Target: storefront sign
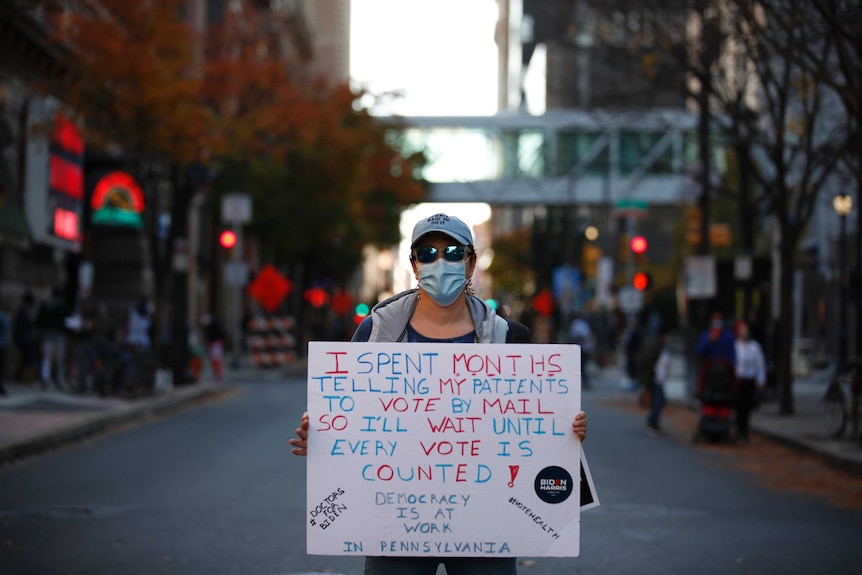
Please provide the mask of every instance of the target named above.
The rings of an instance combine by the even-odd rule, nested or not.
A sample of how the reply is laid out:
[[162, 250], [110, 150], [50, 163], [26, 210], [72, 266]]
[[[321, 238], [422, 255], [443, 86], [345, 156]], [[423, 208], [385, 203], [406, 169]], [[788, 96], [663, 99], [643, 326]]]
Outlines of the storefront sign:
[[84, 152], [84, 139], [75, 123], [62, 113], [58, 101], [49, 98], [35, 100], [28, 108], [28, 131], [26, 175], [25, 211], [31, 232], [35, 241], [71, 251], [80, 251], [84, 194], [83, 156]]
[[144, 209], [144, 201], [141, 189], [137, 182], [130, 174], [120, 171], [113, 171], [101, 177], [94, 187], [91, 200], [91, 206], [93, 210], [92, 219], [93, 224], [139, 228], [143, 226], [142, 214]]

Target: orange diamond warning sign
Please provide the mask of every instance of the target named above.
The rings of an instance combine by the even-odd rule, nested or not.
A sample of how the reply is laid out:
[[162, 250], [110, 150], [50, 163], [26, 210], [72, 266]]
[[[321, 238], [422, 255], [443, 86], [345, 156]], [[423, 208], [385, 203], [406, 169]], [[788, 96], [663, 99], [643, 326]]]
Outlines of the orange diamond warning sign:
[[262, 267], [260, 271], [248, 287], [248, 294], [263, 307], [265, 311], [270, 312], [276, 310], [283, 300], [290, 292], [292, 288], [292, 282], [279, 273], [274, 266], [268, 264]]

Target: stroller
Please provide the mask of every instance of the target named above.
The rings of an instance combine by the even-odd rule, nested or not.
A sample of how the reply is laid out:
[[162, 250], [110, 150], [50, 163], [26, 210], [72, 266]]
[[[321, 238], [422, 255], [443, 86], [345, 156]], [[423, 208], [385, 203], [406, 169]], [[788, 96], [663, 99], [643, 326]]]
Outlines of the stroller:
[[734, 363], [728, 358], [715, 358], [704, 361], [699, 372], [697, 395], [701, 403], [698, 426], [693, 438], [694, 444], [704, 440], [712, 442], [730, 442], [733, 409], [736, 403], [738, 388]]

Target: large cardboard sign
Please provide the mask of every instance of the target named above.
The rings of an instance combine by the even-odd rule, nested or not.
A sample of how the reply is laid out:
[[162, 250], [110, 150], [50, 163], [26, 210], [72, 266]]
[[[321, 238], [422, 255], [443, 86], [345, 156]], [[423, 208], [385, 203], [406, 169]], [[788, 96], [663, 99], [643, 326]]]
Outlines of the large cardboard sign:
[[309, 554], [416, 556], [577, 556], [579, 552], [581, 445], [570, 426], [580, 407], [580, 349], [572, 345], [459, 344], [311, 342], [309, 346], [308, 377], [309, 432], [307, 510], [307, 549]]

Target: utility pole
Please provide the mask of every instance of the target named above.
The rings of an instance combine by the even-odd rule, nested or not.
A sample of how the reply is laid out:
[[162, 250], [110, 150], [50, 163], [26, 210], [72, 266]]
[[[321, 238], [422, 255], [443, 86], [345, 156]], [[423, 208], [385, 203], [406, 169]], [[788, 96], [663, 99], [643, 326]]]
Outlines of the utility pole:
[[172, 345], [170, 357], [173, 385], [182, 385], [190, 382], [187, 378], [188, 354], [188, 327], [187, 323], [188, 303], [187, 283], [188, 279], [188, 220], [189, 200], [191, 191], [186, 166], [173, 165], [173, 190], [171, 220], [171, 267], [171, 323]]
[[[700, 89], [697, 99], [699, 109], [698, 130], [699, 177], [700, 191], [698, 205], [701, 215], [699, 235], [700, 241], [697, 247], [697, 254], [703, 256], [710, 255], [710, 241], [709, 232], [710, 228], [711, 180], [711, 133], [710, 124], [711, 120], [710, 103], [711, 82], [710, 77], [711, 69], [717, 50], [717, 38], [713, 23], [708, 16], [709, 0], [697, 0], [696, 8], [701, 23], [700, 42], [696, 67], [699, 71]], [[709, 300], [705, 298], [693, 300], [689, 324], [695, 335], [706, 326], [708, 313]]]
[[700, 90], [698, 96], [699, 117], [698, 124], [698, 148], [700, 168], [699, 179], [701, 190], [699, 201], [699, 206], [702, 216], [700, 224], [700, 242], [697, 250], [699, 255], [708, 255], [710, 251], [709, 237], [710, 221], [711, 154], [710, 135], [710, 126], [711, 116], [709, 105], [711, 87], [710, 74], [711, 67], [717, 48], [716, 44], [717, 40], [713, 24], [707, 17], [707, 12], [709, 0], [697, 0], [697, 9], [701, 24], [701, 40], [698, 54], [699, 58], [698, 66], [699, 70]]
[[[698, 235], [700, 240], [696, 250], [696, 257], [690, 258], [692, 266], [696, 260], [699, 268], [709, 263], [710, 246], [711, 162], [710, 96], [711, 88], [711, 66], [718, 49], [716, 31], [713, 23], [708, 17], [709, 0], [695, 0], [695, 8], [701, 25], [700, 40], [695, 61], [690, 63], [689, 68], [694, 70], [699, 82], [699, 91], [697, 95], [699, 114], [697, 131], [699, 167], [698, 180], [700, 187], [700, 193], [697, 204], [700, 214]], [[690, 298], [687, 326], [688, 334], [686, 341], [689, 374], [688, 383], [691, 391], [696, 390], [699, 360], [695, 352], [695, 345], [700, 332], [706, 327], [711, 297], [715, 295], [706, 290]]]
[[235, 235], [235, 244], [232, 248], [232, 260], [225, 263], [226, 275], [226, 283], [231, 286], [231, 298], [229, 316], [230, 333], [232, 334], [233, 366], [238, 368], [241, 364], [242, 350], [242, 331], [243, 301], [242, 297], [248, 274], [248, 267], [244, 259], [243, 232], [243, 225], [249, 223], [252, 218], [252, 203], [251, 196], [246, 193], [231, 193], [222, 197], [222, 222], [231, 225]]

